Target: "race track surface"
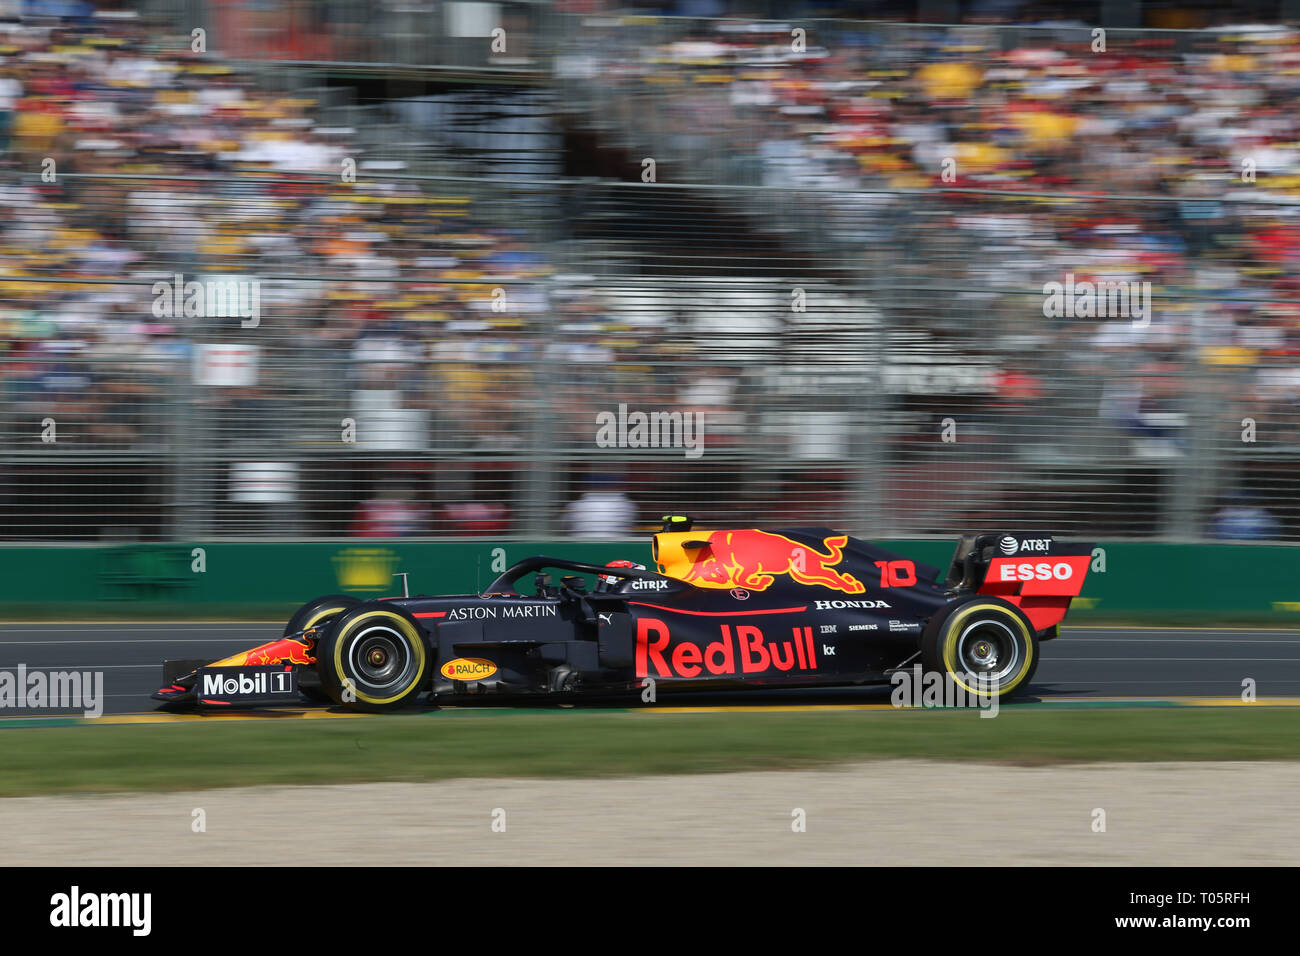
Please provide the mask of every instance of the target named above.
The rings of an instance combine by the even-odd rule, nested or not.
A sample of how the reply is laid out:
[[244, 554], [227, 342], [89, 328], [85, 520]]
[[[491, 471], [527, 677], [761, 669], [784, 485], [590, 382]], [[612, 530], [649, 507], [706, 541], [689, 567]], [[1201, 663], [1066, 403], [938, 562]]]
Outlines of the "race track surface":
[[[1259, 700], [1300, 696], [1300, 630], [1278, 629], [1104, 627], [1064, 627], [1060, 639], [1042, 645], [1042, 660], [1027, 697], [1047, 699], [1240, 697], [1244, 679], [1254, 679]], [[62, 623], [0, 623], [0, 671], [16, 672], [20, 664], [30, 670], [103, 672], [104, 714], [153, 712], [157, 704], [148, 697], [160, 684], [163, 658], [217, 658], [280, 636], [280, 625], [269, 623]], [[845, 691], [789, 692], [758, 695], [752, 692], [674, 696], [681, 704], [748, 704], [828, 701], [888, 702], [888, 687]], [[0, 717], [81, 715], [81, 711], [5, 707]]]

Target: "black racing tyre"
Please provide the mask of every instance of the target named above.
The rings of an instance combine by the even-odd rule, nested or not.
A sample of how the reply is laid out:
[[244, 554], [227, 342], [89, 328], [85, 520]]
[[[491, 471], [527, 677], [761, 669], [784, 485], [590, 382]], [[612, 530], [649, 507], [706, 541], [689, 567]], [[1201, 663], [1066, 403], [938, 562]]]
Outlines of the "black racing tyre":
[[299, 608], [289, 620], [283, 632], [284, 636], [312, 627], [344, 611], [363, 603], [360, 599], [347, 595], [329, 595], [315, 599]]
[[[289, 620], [283, 632], [284, 636], [321, 624], [343, 612], [363, 602], [359, 599], [348, 595], [328, 595], [304, 604]], [[300, 681], [298, 689], [300, 694], [309, 700], [318, 703], [332, 703], [330, 696], [319, 684]]]
[[930, 622], [923, 634], [921, 643], [922, 661], [927, 670], [945, 674], [966, 691], [1006, 698], [1028, 686], [1038, 665], [1039, 641], [1031, 623], [1018, 608], [1001, 598], [980, 596], [950, 607]]
[[376, 603], [367, 603], [351, 608], [339, 616], [318, 642], [316, 667], [323, 687], [332, 700], [352, 709], [376, 712], [400, 708], [427, 686], [432, 654], [422, 631], [412, 619], [394, 608]]

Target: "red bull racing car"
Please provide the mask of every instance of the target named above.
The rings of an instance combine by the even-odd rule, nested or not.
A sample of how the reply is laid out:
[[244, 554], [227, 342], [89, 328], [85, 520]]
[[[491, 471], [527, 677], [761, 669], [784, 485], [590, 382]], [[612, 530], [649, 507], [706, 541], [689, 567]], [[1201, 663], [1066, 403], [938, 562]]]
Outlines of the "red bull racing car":
[[171, 705], [210, 707], [298, 701], [300, 695], [370, 712], [395, 709], [418, 701], [453, 703], [495, 695], [499, 698], [609, 696], [643, 691], [838, 686], [888, 684], [893, 673], [918, 666], [944, 675], [971, 693], [1001, 698], [1026, 688], [1038, 663], [1040, 642], [1052, 639], [1088, 572], [1093, 545], [1011, 533], [964, 534], [941, 581], [940, 570], [829, 529], [695, 531], [689, 518], [674, 515], [652, 541], [653, 570], [626, 560], [600, 565], [543, 557], [526, 558], [507, 569], [481, 594], [394, 597], [368, 601], [338, 594], [310, 601], [291, 617], [281, 639], [218, 661], [165, 661], [163, 686], [152, 696]]

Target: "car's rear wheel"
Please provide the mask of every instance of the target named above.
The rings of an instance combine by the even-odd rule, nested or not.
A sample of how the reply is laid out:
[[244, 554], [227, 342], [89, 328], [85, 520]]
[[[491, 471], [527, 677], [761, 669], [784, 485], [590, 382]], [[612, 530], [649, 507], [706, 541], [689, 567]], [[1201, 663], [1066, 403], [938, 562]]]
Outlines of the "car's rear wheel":
[[[288, 621], [283, 632], [284, 636], [312, 627], [320, 626], [344, 611], [363, 603], [360, 599], [347, 595], [328, 595], [304, 604]], [[299, 692], [309, 700], [319, 703], [328, 703], [332, 702], [328, 693], [317, 683], [299, 681]]]
[[980, 597], [954, 607], [928, 626], [922, 638], [922, 659], [927, 670], [941, 673], [967, 692], [1004, 698], [1027, 687], [1037, 667], [1039, 656], [1039, 642], [1031, 624], [1020, 610], [1010, 603], [997, 598]]
[[364, 604], [345, 612], [336, 619], [317, 645], [317, 668], [322, 687], [334, 701], [357, 710], [382, 711], [400, 708], [425, 688], [431, 654], [421, 630], [409, 617], [391, 608]]

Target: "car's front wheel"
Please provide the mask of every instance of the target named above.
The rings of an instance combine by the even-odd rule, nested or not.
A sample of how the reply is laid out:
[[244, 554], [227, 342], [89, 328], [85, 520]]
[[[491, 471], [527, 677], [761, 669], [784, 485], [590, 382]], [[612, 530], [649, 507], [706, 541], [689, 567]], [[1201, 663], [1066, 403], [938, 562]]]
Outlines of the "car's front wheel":
[[344, 611], [363, 603], [360, 599], [347, 595], [328, 595], [311, 601], [299, 608], [289, 620], [284, 629], [284, 636], [312, 627]]
[[[363, 603], [360, 599], [347, 595], [328, 595], [309, 602], [298, 609], [286, 624], [283, 634], [285, 636], [313, 627], [328, 623], [330, 619], [345, 611]], [[308, 700], [319, 703], [329, 703], [332, 699], [308, 672], [307, 679], [300, 679], [299, 692]]]
[[1003, 698], [1027, 687], [1037, 667], [1039, 655], [1039, 641], [1030, 623], [1018, 608], [998, 598], [979, 597], [951, 608], [927, 627], [922, 638], [922, 659], [926, 669], [943, 674], [966, 692]]
[[387, 607], [363, 604], [342, 613], [319, 641], [316, 649], [317, 669], [323, 688], [333, 700], [353, 709], [375, 711], [396, 709], [407, 703], [426, 686], [430, 655], [429, 647], [419, 627], [405, 615]]

